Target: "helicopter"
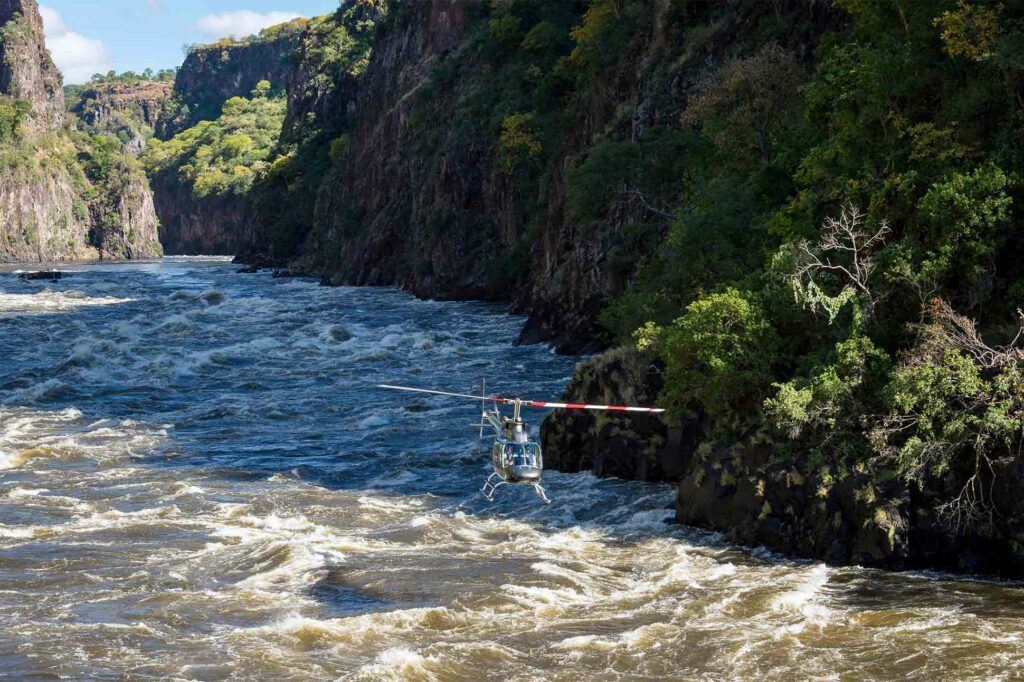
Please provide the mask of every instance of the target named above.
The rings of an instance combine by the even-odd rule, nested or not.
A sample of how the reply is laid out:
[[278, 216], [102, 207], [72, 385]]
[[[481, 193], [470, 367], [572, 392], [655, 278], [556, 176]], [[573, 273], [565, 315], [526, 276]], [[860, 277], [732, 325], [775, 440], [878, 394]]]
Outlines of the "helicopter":
[[[487, 427], [493, 429], [495, 437], [491, 450], [491, 462], [494, 470], [485, 480], [481, 492], [489, 502], [493, 502], [495, 493], [500, 486], [508, 484], [530, 484], [546, 505], [551, 503], [541, 483], [543, 468], [543, 456], [540, 444], [530, 439], [525, 422], [521, 413], [523, 407], [650, 413], [661, 413], [666, 410], [660, 408], [580, 404], [548, 401], [539, 401], [499, 396], [486, 396], [486, 379], [481, 385], [481, 395], [476, 395], [385, 384], [379, 384], [378, 388], [401, 391], [445, 396], [481, 401], [481, 419], [479, 424], [471, 424], [470, 428], [479, 428], [481, 440]], [[512, 405], [512, 417], [501, 413], [500, 405]], [[487, 402], [493, 403], [493, 409], [488, 409]]]

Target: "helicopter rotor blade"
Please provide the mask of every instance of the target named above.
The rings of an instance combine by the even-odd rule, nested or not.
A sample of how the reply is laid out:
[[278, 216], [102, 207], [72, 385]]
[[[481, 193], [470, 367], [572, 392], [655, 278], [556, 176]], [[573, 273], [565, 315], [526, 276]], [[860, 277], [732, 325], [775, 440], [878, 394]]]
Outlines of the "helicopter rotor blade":
[[[376, 387], [386, 389], [429, 394], [471, 399], [475, 401], [480, 401], [483, 396], [477, 395], [465, 394], [418, 388], [380, 384]], [[486, 397], [485, 400], [490, 401], [505, 402], [509, 403], [514, 401], [510, 399], [498, 397]]]
[[[581, 404], [527, 400], [519, 400], [520, 405], [538, 408], [576, 409], [600, 411], [610, 411], [644, 413], [661, 413], [665, 412], [664, 408]], [[483, 400], [505, 404], [515, 404], [518, 399], [494, 396], [484, 397], [482, 396], [400, 386], [379, 384], [379, 388], [446, 396], [477, 400]]]

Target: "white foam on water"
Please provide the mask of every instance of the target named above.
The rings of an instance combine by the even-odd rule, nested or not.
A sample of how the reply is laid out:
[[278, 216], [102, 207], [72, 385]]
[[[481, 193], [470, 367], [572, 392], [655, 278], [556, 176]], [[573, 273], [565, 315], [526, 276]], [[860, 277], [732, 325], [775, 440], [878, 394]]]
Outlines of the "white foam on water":
[[365, 430], [377, 428], [390, 424], [390, 420], [385, 416], [377, 414], [373, 414], [366, 417], [359, 421], [358, 428]]
[[424, 501], [413, 498], [400, 498], [398, 497], [390, 498], [367, 496], [361, 496], [356, 500], [361, 508], [389, 512], [414, 512], [423, 508]]
[[45, 488], [37, 488], [31, 489], [16, 487], [7, 493], [7, 497], [12, 499], [37, 497], [49, 491]]
[[163, 333], [184, 333], [191, 332], [197, 328], [196, 322], [190, 317], [186, 315], [176, 314], [167, 317], [158, 324], [157, 330]]
[[280, 348], [284, 345], [279, 340], [268, 337], [261, 337], [250, 341], [205, 351], [197, 351], [192, 354], [191, 369], [197, 369], [212, 365], [228, 365], [238, 359], [255, 357], [259, 357], [271, 350]]
[[188, 483], [183, 481], [179, 481], [174, 484], [171, 489], [172, 493], [172, 497], [183, 496], [195, 496], [200, 497], [206, 494], [207, 492], [204, 488], [194, 485]]
[[680, 628], [676, 625], [665, 623], [653, 623], [623, 632], [613, 637], [605, 637], [593, 635], [586, 635], [567, 638], [554, 644], [554, 648], [562, 650], [588, 650], [606, 653], [620, 649], [636, 653], [649, 653], [672, 643], [680, 633]]
[[36, 533], [36, 527], [28, 526], [20, 526], [14, 527], [0, 524], [0, 537], [7, 538], [27, 538], [34, 537]]
[[781, 594], [773, 600], [772, 605], [773, 611], [797, 613], [809, 624], [822, 625], [828, 620], [831, 613], [828, 607], [820, 603], [823, 597], [822, 590], [829, 580], [829, 568], [824, 564], [817, 564], [809, 569], [797, 573], [799, 580], [794, 588]]
[[67, 387], [63, 382], [57, 379], [47, 379], [28, 388], [13, 392], [5, 398], [3, 402], [8, 405], [22, 405], [28, 403], [33, 403], [58, 397], [66, 391]]
[[57, 448], [45, 445], [15, 452], [0, 452], [0, 470], [5, 470], [21, 468], [31, 463], [59, 459], [72, 456], [77, 453], [68, 448]]
[[0, 314], [38, 314], [70, 311], [82, 308], [114, 305], [134, 302], [136, 299], [109, 297], [91, 297], [73, 290], [65, 291], [52, 291], [48, 290], [30, 294], [20, 294], [0, 292]]
[[428, 660], [413, 650], [405, 647], [395, 647], [381, 652], [374, 663], [362, 667], [357, 674], [357, 679], [402, 681], [409, 680], [435, 680], [440, 679], [427, 668]]

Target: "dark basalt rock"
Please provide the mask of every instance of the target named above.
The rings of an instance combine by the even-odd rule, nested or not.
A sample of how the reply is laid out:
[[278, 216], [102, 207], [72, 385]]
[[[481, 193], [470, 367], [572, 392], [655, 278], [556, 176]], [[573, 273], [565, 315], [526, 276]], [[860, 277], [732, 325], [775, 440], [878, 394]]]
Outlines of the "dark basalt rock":
[[[956, 496], [971, 473], [970, 468], [912, 483], [879, 465], [867, 465], [836, 480], [826, 477], [807, 453], [787, 451], [783, 456], [768, 432], [754, 422], [717, 424], [699, 414], [672, 418], [556, 410], [542, 423], [541, 434], [547, 467], [567, 472], [590, 471], [599, 476], [677, 483], [676, 522], [719, 531], [738, 544], [764, 547], [798, 557], [818, 559], [834, 564], [870, 566], [893, 569], [936, 569], [1020, 578], [1024, 575], [1024, 497], [1018, 493], [1024, 481], [1024, 458], [994, 462], [991, 498], [997, 511], [990, 526], [952, 528], [936, 511], [942, 502]], [[581, 362], [565, 394], [567, 401], [606, 404], [653, 404], [663, 384], [658, 363], [627, 347]]]
[[27, 281], [57, 281], [69, 276], [67, 274], [60, 271], [38, 271], [19, 274], [19, 279]]

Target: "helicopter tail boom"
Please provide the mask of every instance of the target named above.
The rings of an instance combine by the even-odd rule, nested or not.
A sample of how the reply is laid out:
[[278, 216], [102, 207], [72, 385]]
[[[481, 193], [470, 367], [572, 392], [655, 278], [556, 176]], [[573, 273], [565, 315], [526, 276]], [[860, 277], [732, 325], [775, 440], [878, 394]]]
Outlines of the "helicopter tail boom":
[[601, 411], [617, 411], [647, 413], [663, 413], [665, 410], [661, 408], [655, 408], [624, 406], [595, 405], [548, 402], [530, 401], [523, 400], [525, 406], [544, 408], [573, 409], [598, 410]]

